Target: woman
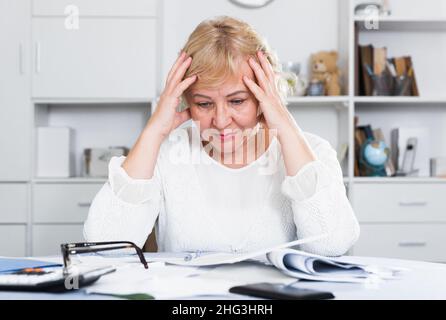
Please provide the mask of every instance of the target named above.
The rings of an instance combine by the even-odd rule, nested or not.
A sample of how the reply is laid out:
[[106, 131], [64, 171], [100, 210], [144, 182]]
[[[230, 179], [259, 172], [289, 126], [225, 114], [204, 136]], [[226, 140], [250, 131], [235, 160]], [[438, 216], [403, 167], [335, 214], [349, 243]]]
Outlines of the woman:
[[[95, 197], [84, 227], [84, 235], [87, 241], [128, 240], [142, 246], [155, 225], [159, 251], [205, 251], [246, 252], [306, 237], [327, 234], [325, 238], [303, 245], [301, 249], [313, 253], [330, 256], [342, 255], [355, 243], [359, 234], [359, 226], [346, 195], [342, 174], [336, 153], [327, 141], [313, 134], [303, 132], [286, 108], [286, 90], [277, 59], [263, 39], [246, 23], [224, 16], [202, 22], [191, 35], [168, 75], [165, 87], [155, 111], [127, 157], [113, 157], [109, 165], [109, 180]], [[181, 101], [186, 106], [185, 110], [176, 111]]]

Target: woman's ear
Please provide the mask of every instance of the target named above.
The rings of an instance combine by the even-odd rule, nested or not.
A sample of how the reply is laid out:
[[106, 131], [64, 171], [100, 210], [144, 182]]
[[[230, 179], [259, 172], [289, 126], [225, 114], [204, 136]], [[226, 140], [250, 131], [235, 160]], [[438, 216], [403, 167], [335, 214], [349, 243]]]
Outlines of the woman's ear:
[[256, 114], [257, 117], [261, 116], [263, 112], [260, 106], [257, 106], [257, 116]]

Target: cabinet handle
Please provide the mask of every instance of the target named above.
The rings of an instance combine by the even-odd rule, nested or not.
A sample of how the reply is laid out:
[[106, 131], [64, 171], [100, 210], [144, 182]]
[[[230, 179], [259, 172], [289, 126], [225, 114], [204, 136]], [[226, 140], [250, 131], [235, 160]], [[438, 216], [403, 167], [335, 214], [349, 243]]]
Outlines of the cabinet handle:
[[89, 207], [91, 206], [91, 202], [78, 202], [78, 207]]
[[37, 74], [39, 74], [41, 70], [41, 66], [40, 63], [41, 57], [40, 42], [36, 42], [35, 45], [35, 70]]
[[399, 204], [401, 206], [425, 206], [429, 203], [426, 201], [400, 201]]
[[425, 242], [401, 242], [397, 244], [401, 247], [423, 247], [427, 246], [427, 243]]
[[19, 44], [19, 73], [22, 75], [24, 75], [25, 71], [24, 62], [24, 51], [23, 44], [21, 41]]

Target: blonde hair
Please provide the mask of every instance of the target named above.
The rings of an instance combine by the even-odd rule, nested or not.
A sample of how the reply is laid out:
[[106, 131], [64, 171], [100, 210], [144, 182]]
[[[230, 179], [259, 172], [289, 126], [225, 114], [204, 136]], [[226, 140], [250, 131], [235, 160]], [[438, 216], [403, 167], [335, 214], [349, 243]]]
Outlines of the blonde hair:
[[[192, 56], [193, 60], [186, 73], [184, 78], [194, 75], [198, 76], [197, 82], [200, 87], [209, 88], [216, 88], [222, 84], [230, 77], [238, 74], [238, 66], [242, 58], [253, 57], [258, 63], [257, 51], [262, 51], [270, 62], [276, 75], [276, 84], [279, 90], [279, 94], [283, 104], [287, 105], [288, 86], [276, 53], [271, 49], [266, 40], [262, 37], [247, 23], [237, 19], [227, 16], [219, 16], [212, 19], [205, 20], [199, 24], [190, 36], [183, 49], [188, 55]], [[182, 98], [184, 106], [187, 108], [186, 101], [186, 91]]]

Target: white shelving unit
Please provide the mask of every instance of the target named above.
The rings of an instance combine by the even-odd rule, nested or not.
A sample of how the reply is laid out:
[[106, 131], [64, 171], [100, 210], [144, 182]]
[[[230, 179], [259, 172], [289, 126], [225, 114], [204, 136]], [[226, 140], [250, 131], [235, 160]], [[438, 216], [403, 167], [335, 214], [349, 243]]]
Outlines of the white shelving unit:
[[[8, 121], [1, 112], [0, 123], [19, 139], [13, 144], [0, 137], [0, 148], [12, 150], [4, 162], [10, 167], [18, 166], [16, 171], [0, 169], [0, 255], [41, 255], [58, 253], [60, 242], [82, 240], [82, 226], [92, 199], [107, 178], [82, 178], [81, 156], [84, 148], [123, 145], [131, 147], [156, 105], [154, 98], [161, 92], [163, 63], [181, 43], [166, 46], [162, 38], [168, 26], [162, 20], [171, 21], [162, 7], [175, 8], [175, 0], [170, 0], [165, 4], [160, 0], [129, 0], [125, 6], [120, 0], [109, 0], [107, 8], [95, 1], [75, 0], [55, 2], [48, 0], [24, 0], [17, 5], [16, 25], [24, 29], [14, 38], [7, 38], [15, 50], [17, 69], [10, 68], [0, 74], [0, 80], [11, 84], [14, 95], [0, 96], [0, 103], [7, 106]], [[319, 50], [337, 50], [340, 56], [339, 65], [342, 72], [343, 95], [339, 97], [289, 97], [289, 110], [303, 130], [317, 134], [326, 139], [339, 151], [346, 143], [349, 151], [354, 150], [354, 117], [359, 116], [360, 124], [370, 124], [375, 128], [381, 127], [388, 138], [390, 129], [399, 126], [426, 125], [434, 130], [435, 156], [446, 156], [446, 94], [442, 77], [446, 72], [446, 11], [441, 1], [394, 0], [393, 15], [380, 19], [379, 30], [368, 30], [363, 27], [365, 19], [354, 17], [354, 0], [338, 0], [336, 25], [321, 27], [334, 32]], [[410, 178], [371, 178], [354, 176], [354, 154], [350, 152], [342, 166], [349, 197], [362, 227], [361, 238], [351, 252], [355, 254], [398, 257], [446, 262], [446, 255], [439, 249], [446, 240], [446, 180], [428, 177]], [[410, 54], [413, 58], [421, 97], [355, 97], [355, 24], [359, 25], [359, 42], [389, 47], [389, 55], [396, 56]], [[35, 173], [35, 128], [41, 125], [70, 126], [76, 131], [76, 176], [69, 178], [38, 178]], [[81, 4], [83, 18], [80, 22], [84, 32], [64, 31], [61, 13], [67, 4]], [[116, 21], [120, 25], [118, 37], [112, 42], [106, 26], [114, 26]], [[60, 48], [60, 38], [70, 33], [63, 43], [74, 51], [67, 53]], [[124, 71], [119, 68], [109, 68], [115, 72], [108, 72], [108, 66], [120, 63], [126, 66]], [[102, 48], [117, 49], [118, 55], [107, 55]], [[419, 16], [409, 16], [406, 9], [409, 4]], [[92, 50], [92, 55], [76, 55], [77, 50]], [[97, 91], [88, 83], [101, 83]], [[299, 55], [278, 51], [279, 56]], [[337, 35], [336, 47], [332, 47], [333, 35]], [[13, 247], [3, 245], [9, 240], [15, 243]], [[98, 20], [102, 31], [93, 27]], [[292, 26], [299, 29], [299, 18]], [[82, 83], [80, 87], [72, 87], [72, 83]], [[93, 69], [88, 65], [97, 62]]]
[[[393, 16], [379, 18], [379, 30], [370, 30], [364, 27], [367, 19], [352, 17], [351, 26], [353, 33], [356, 24], [359, 31], [359, 43], [363, 45], [372, 44], [377, 47], [387, 46], [389, 56], [397, 56], [410, 55], [413, 60], [421, 97], [356, 97], [351, 94], [353, 114], [359, 117], [359, 124], [371, 124], [373, 128], [381, 128], [387, 141], [390, 142], [390, 130], [399, 127], [429, 127], [431, 135], [431, 157], [446, 156], [446, 133], [443, 128], [446, 124], [446, 99], [443, 76], [446, 71], [446, 63], [442, 60], [445, 55], [446, 31], [446, 14], [444, 3], [436, 0], [426, 1], [421, 4], [411, 0], [402, 2], [398, 0], [391, 2]], [[354, 177], [350, 174], [349, 195], [361, 225], [361, 237], [352, 252], [356, 255], [375, 255], [445, 262], [446, 258], [441, 247], [445, 240], [446, 222], [446, 202], [444, 198], [446, 187], [446, 179], [427, 177]], [[349, 81], [354, 82], [354, 72]], [[355, 2], [351, 2], [351, 13]], [[406, 8], [411, 8], [410, 16]], [[351, 43], [355, 41], [352, 33]], [[351, 66], [355, 65], [352, 58]], [[415, 12], [420, 16], [413, 16]]]

